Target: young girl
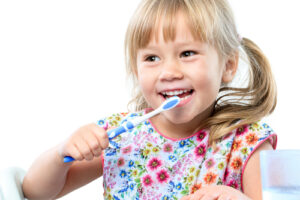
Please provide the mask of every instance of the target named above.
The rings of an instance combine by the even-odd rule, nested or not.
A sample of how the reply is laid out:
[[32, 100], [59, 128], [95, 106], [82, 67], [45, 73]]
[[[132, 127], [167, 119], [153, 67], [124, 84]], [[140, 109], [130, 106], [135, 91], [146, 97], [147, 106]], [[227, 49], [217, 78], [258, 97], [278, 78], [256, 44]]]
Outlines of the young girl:
[[[138, 8], [129, 25], [125, 44], [128, 61], [128, 72], [135, 84], [135, 95], [131, 103], [136, 107], [134, 112], [114, 114], [106, 118], [99, 120], [97, 124], [89, 124], [79, 129], [64, 142], [43, 154], [33, 165], [26, 175], [23, 184], [24, 194], [30, 199], [50, 199], [60, 197], [82, 186], [103, 175], [104, 191], [104, 199], [220, 199], [261, 199], [261, 189], [259, 165], [259, 151], [276, 148], [276, 136], [270, 127], [259, 120], [274, 110], [276, 103], [276, 88], [268, 61], [261, 51], [251, 40], [239, 37], [231, 10], [226, 0], [143, 0]], [[109, 141], [106, 131], [157, 108], [166, 99], [175, 95], [182, 99], [177, 107], [162, 113], [139, 125], [135, 128]], [[245, 87], [229, 86], [236, 74], [239, 59], [244, 52], [250, 65], [249, 82]], [[64, 156], [71, 156], [78, 161], [71, 163], [63, 163]]]

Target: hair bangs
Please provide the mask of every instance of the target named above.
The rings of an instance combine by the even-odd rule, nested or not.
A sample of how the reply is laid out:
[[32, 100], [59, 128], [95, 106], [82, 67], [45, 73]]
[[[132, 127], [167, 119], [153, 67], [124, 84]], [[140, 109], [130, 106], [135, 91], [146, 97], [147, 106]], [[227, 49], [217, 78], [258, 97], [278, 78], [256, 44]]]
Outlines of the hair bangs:
[[160, 1], [154, 0], [150, 2], [148, 6], [144, 6], [145, 10], [140, 10], [139, 14], [136, 15], [135, 22], [135, 27], [133, 27], [133, 32], [131, 40], [132, 47], [136, 55], [138, 49], [146, 47], [152, 39], [158, 42], [161, 33], [164, 41], [174, 41], [176, 37], [176, 19], [179, 12], [181, 12], [186, 19], [186, 22], [195, 40], [199, 40], [213, 45], [213, 32], [214, 27], [211, 21], [211, 16], [208, 16], [207, 9], [205, 13], [202, 7], [197, 7], [197, 4], [193, 4], [191, 0], [188, 4], [183, 0], [162, 0]]

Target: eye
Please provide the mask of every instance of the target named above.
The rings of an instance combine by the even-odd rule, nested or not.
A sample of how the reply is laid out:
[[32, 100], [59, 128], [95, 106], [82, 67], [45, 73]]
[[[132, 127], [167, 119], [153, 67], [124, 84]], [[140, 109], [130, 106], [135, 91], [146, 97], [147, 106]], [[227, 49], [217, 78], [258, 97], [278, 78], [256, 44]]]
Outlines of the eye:
[[180, 56], [181, 57], [187, 57], [195, 55], [197, 53], [194, 51], [185, 51], [181, 53]]
[[152, 62], [158, 61], [161, 59], [157, 56], [153, 55], [146, 57], [145, 61]]

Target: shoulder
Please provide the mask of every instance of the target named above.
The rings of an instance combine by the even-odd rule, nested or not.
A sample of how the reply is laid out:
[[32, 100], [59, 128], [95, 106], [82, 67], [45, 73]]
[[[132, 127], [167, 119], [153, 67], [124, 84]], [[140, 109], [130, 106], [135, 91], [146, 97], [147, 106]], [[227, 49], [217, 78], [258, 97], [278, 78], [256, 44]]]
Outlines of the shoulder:
[[273, 129], [266, 123], [261, 121], [255, 123], [249, 124], [244, 124], [240, 126], [234, 130], [227, 136], [227, 141], [232, 145], [228, 145], [229, 149], [230, 148], [228, 156], [228, 161], [225, 179], [226, 185], [233, 182], [237, 183], [235, 185], [241, 190], [243, 190], [242, 181], [243, 183], [243, 174], [246, 166], [249, 160], [252, 156], [258, 150], [263, 150], [262, 148], [266, 147], [265, 144], [267, 143], [271, 148], [275, 149], [277, 144], [277, 135]]
[[[255, 123], [242, 125], [236, 129], [232, 132], [233, 136], [233, 141], [232, 150], [235, 151], [240, 150], [240, 148], [246, 148], [250, 151], [247, 153], [250, 153], [257, 148], [264, 142], [268, 140], [271, 144], [274, 149], [276, 148], [277, 142], [277, 135], [273, 129], [266, 123], [262, 121], [260, 121]], [[245, 151], [241, 152], [245, 154]]]

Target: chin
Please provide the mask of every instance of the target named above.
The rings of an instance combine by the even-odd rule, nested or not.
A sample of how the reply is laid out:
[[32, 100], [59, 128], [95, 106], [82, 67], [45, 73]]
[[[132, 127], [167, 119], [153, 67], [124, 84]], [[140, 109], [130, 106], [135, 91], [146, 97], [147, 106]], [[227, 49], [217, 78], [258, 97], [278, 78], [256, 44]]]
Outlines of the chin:
[[178, 112], [177, 112], [173, 114], [166, 114], [165, 116], [168, 120], [174, 124], [185, 124], [191, 122], [194, 118], [194, 117], [190, 115], [178, 114]]

